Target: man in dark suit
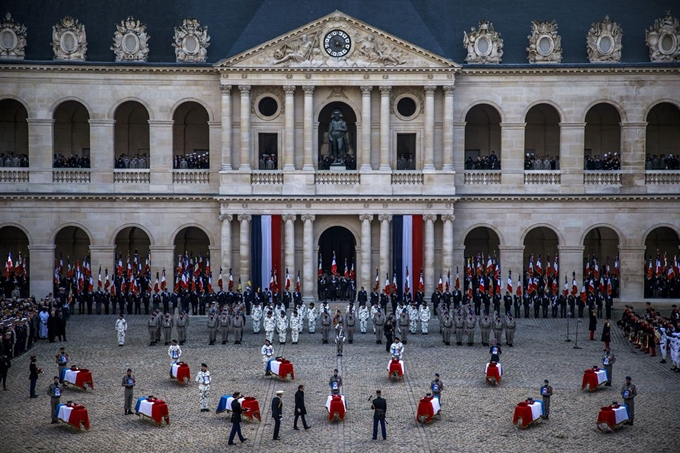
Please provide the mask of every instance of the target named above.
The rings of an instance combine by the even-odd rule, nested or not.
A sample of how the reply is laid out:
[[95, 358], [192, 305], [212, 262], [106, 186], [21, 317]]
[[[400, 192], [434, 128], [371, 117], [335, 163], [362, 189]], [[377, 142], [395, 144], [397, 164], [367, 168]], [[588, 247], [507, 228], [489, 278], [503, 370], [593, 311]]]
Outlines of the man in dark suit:
[[386, 400], [381, 397], [381, 391], [376, 389], [376, 397], [372, 403], [372, 409], [374, 410], [373, 431], [373, 440], [377, 440], [378, 427], [378, 423], [380, 423], [382, 434], [383, 440], [386, 440], [386, 424], [385, 420], [386, 412]]
[[245, 442], [247, 439], [242, 436], [241, 429], [240, 425], [242, 420], [241, 416], [242, 410], [239, 400], [241, 396], [240, 392], [235, 392], [233, 395], [233, 400], [231, 404], [231, 409], [232, 413], [231, 417], [232, 427], [228, 443], [230, 445], [234, 445], [234, 439], [236, 434], [238, 434], [241, 443]]
[[273, 440], [280, 440], [279, 434], [282, 415], [282, 401], [281, 397], [283, 394], [283, 390], [278, 390], [276, 393], [276, 397], [272, 401], [272, 417], [274, 420], [274, 427]]
[[294, 430], [300, 430], [297, 425], [298, 421], [298, 417], [302, 419], [304, 429], [308, 429], [312, 426], [307, 425], [305, 417], [306, 411], [304, 400], [304, 385], [299, 385], [298, 390], [295, 394], [295, 405], [294, 426]]

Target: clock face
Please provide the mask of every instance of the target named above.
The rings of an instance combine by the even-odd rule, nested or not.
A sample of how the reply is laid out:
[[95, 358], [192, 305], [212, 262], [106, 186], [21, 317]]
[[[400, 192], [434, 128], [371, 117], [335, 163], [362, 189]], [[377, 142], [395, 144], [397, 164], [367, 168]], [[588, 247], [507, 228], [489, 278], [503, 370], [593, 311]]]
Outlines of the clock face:
[[351, 40], [347, 33], [341, 30], [333, 30], [326, 35], [324, 39], [324, 48], [329, 55], [333, 57], [343, 57], [350, 51], [351, 45]]

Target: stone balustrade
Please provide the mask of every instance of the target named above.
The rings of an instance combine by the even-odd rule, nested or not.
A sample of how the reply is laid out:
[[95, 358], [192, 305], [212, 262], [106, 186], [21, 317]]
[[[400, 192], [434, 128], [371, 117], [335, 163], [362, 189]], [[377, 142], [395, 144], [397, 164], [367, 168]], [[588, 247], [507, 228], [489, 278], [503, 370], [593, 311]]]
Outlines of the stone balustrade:
[[584, 185], [621, 185], [621, 171], [584, 171]]
[[90, 169], [53, 169], [52, 174], [54, 183], [90, 183]]
[[557, 185], [561, 184], [561, 172], [558, 170], [525, 170], [524, 177], [524, 185]]
[[261, 171], [253, 171], [251, 174], [251, 185], [279, 185], [284, 183], [284, 175], [282, 171], [278, 170], [265, 170]]
[[4, 170], [0, 170], [0, 183], [16, 183], [29, 182], [29, 173], [28, 169], [10, 169], [6, 170], [2, 169]]
[[121, 184], [150, 183], [150, 169], [114, 169], [114, 183]]
[[392, 185], [422, 185], [424, 181], [423, 173], [419, 171], [394, 171], [391, 176], [391, 181]]
[[206, 169], [188, 169], [184, 170], [173, 170], [173, 184], [209, 184], [210, 176], [210, 170]]
[[680, 171], [675, 170], [653, 170], [645, 172], [645, 185], [680, 185]]
[[315, 184], [320, 185], [351, 185], [360, 184], [360, 175], [356, 172], [341, 172], [319, 171], [315, 175]]
[[464, 174], [464, 183], [467, 185], [490, 185], [501, 184], [501, 170], [466, 170]]

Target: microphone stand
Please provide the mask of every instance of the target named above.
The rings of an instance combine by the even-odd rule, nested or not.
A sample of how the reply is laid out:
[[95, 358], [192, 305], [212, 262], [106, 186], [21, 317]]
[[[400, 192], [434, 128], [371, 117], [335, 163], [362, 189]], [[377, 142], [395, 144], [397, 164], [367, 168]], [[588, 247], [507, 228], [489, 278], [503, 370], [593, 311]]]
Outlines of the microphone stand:
[[581, 322], [581, 319], [579, 318], [577, 319], [576, 334], [576, 339], [575, 346], [572, 348], [577, 349], [582, 349], [582, 347], [579, 347], [578, 344], [578, 327]]
[[570, 311], [567, 315], [567, 332], [565, 342], [571, 342], [570, 336], [569, 323], [569, 318], [570, 318], [572, 314]]

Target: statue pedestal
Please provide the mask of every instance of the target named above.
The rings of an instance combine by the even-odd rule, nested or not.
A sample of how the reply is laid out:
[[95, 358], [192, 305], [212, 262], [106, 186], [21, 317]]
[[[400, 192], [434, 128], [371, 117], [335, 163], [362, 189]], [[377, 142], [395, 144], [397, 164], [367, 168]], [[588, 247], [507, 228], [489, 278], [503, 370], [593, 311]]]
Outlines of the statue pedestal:
[[332, 172], [342, 172], [346, 171], [346, 165], [342, 163], [338, 162], [334, 162], [336, 163], [331, 164], [329, 170]]

